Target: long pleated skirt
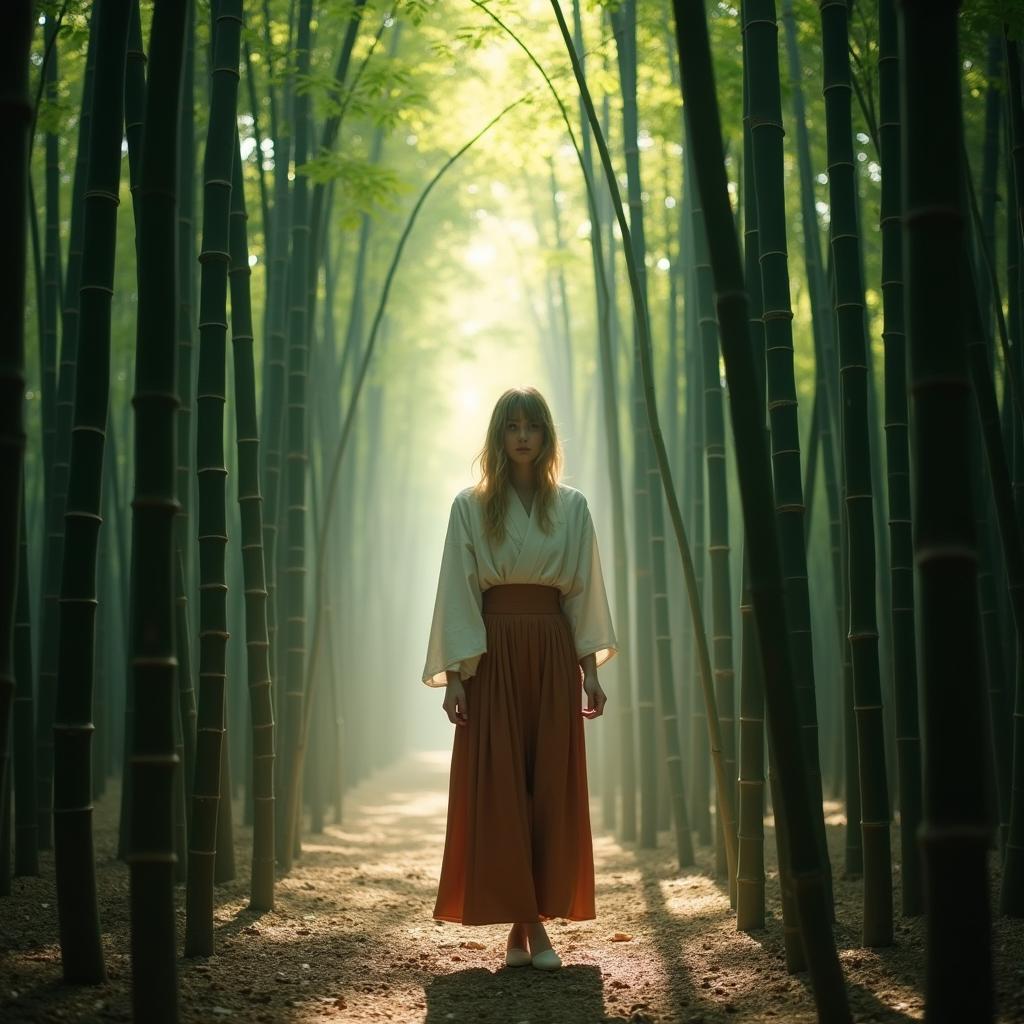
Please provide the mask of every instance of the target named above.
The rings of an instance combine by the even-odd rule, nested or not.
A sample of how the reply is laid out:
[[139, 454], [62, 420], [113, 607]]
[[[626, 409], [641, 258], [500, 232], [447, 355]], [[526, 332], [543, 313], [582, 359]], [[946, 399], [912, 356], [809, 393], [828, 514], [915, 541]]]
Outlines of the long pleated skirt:
[[456, 726], [451, 763], [446, 838], [434, 919], [470, 924], [543, 921], [554, 918], [595, 919], [593, 853], [586, 771], [581, 667], [577, 662], [571, 627], [560, 606], [558, 588], [528, 584], [508, 584], [489, 588], [482, 596], [487, 645], [476, 675], [464, 682], [469, 724]]

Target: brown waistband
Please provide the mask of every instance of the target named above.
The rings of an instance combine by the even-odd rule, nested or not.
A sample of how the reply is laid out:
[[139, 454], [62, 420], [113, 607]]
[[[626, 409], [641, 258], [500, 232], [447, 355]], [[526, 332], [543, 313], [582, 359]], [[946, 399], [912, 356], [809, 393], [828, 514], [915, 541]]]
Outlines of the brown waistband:
[[560, 591], [557, 587], [533, 584], [504, 584], [490, 587], [482, 593], [484, 613], [509, 614], [542, 614], [557, 613], [561, 612]]

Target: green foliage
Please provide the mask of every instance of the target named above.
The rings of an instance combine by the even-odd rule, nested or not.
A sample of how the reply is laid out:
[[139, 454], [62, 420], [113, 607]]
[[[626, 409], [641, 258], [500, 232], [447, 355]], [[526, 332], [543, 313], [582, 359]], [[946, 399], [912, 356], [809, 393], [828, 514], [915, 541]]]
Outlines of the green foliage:
[[46, 98], [44, 91], [37, 109], [37, 124], [36, 131], [38, 135], [50, 133], [60, 133], [69, 123], [70, 119], [76, 116], [75, 106], [67, 95], [65, 91], [59, 89], [58, 96], [55, 101], [51, 101]]
[[376, 56], [365, 65], [359, 78], [343, 95], [339, 96], [336, 88], [330, 89], [321, 104], [326, 114], [339, 114], [346, 109], [353, 115], [364, 118], [381, 127], [395, 128], [410, 109], [423, 107], [429, 102], [428, 95], [421, 86], [417, 69], [401, 59], [390, 59]]
[[404, 0], [398, 7], [399, 16], [404, 16], [415, 26], [419, 26], [433, 10], [437, 5], [437, 0]]
[[1005, 24], [1012, 39], [1020, 40], [1024, 38], [1024, 9], [1018, 0], [964, 0], [961, 9], [959, 23], [959, 33], [962, 53], [967, 49], [984, 53], [984, 41], [992, 32], [1001, 32]]
[[394, 209], [396, 197], [411, 188], [395, 171], [352, 154], [335, 152], [322, 154], [298, 167], [298, 172], [307, 175], [313, 183], [338, 183], [340, 194], [340, 221], [343, 227], [352, 227], [357, 223], [360, 214], [373, 212], [379, 207]]

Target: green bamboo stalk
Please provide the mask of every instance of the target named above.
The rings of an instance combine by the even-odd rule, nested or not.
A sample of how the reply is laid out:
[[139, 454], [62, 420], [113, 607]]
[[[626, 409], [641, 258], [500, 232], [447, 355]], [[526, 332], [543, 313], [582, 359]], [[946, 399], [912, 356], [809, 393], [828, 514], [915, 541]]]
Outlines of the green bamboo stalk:
[[652, 492], [649, 468], [651, 462], [651, 438], [644, 405], [643, 373], [640, 364], [640, 348], [649, 329], [647, 289], [644, 259], [646, 249], [642, 206], [638, 138], [636, 24], [636, 0], [627, 0], [610, 14], [616, 41], [616, 52], [622, 96], [623, 149], [627, 180], [627, 200], [630, 210], [630, 237], [623, 236], [623, 247], [629, 246], [631, 259], [636, 268], [636, 316], [634, 320], [634, 347], [630, 410], [633, 441], [634, 598], [635, 602], [637, 707], [640, 794], [639, 847], [654, 848], [657, 844], [657, 813], [658, 767], [656, 753], [656, 686], [660, 685], [661, 666], [654, 658], [656, 642], [654, 630], [652, 524], [662, 511], [656, 492]]
[[991, 832], [984, 793], [986, 772], [984, 706], [980, 686], [982, 657], [976, 584], [976, 549], [972, 506], [968, 374], [961, 256], [967, 242], [961, 191], [963, 178], [960, 105], [961, 69], [957, 38], [957, 3], [900, 1], [899, 57], [904, 133], [903, 151], [904, 241], [911, 406], [915, 560], [918, 576], [924, 808], [921, 834], [927, 917], [926, 1017], [930, 1022], [989, 1021], [994, 1016], [987, 855]]
[[[719, 367], [718, 325], [715, 317], [712, 276], [704, 217], [699, 195], [695, 195], [692, 209], [701, 357], [702, 370], [707, 509], [707, 546], [711, 592], [712, 646], [716, 694], [722, 727], [723, 757], [727, 777], [731, 780], [737, 778], [734, 675], [732, 647], [732, 592], [730, 575], [725, 426], [722, 389]], [[724, 857], [725, 837], [720, 819], [716, 824], [717, 871], [725, 869]], [[735, 875], [729, 872], [730, 902], [735, 900]]]
[[[611, 338], [611, 294], [605, 271], [602, 218], [592, 190], [587, 190], [591, 224], [590, 243], [597, 298], [598, 343], [603, 420], [608, 461], [608, 482], [611, 500], [616, 621], [623, 650], [631, 650], [627, 570], [627, 551], [621, 443], [618, 415], [617, 378]], [[618, 784], [621, 791], [621, 816], [618, 820], [624, 830], [631, 829], [635, 839], [636, 801], [636, 757], [633, 730], [634, 710], [627, 658], [618, 667], [619, 708], [615, 723], [618, 743]], [[579, 104], [583, 169], [587, 179], [593, 181], [592, 138], [582, 97]], [[575, 47], [582, 70], [585, 60], [579, 1], [573, 0]], [[614, 829], [614, 809], [607, 824]]]
[[95, 639], [96, 573], [102, 470], [109, 401], [110, 311], [113, 290], [125, 75], [125, 58], [131, 0], [101, 0], [96, 13], [97, 44], [91, 140], [84, 214], [77, 350], [78, 371], [75, 381], [59, 609], [57, 690], [54, 725], [54, 852], [64, 981], [73, 984], [95, 984], [106, 980], [96, 894], [92, 828], [91, 769], [93, 658]]
[[[690, 520], [693, 524], [693, 544], [696, 592], [701, 603], [705, 598], [705, 529], [704, 430], [702, 356], [700, 344], [687, 344], [686, 392], [688, 427], [687, 471], [691, 474]], [[695, 684], [692, 689], [690, 731], [691, 767], [694, 798], [690, 801], [699, 842], [706, 846], [712, 843], [710, 808], [710, 766], [707, 715], [703, 700]], [[687, 228], [692, 218], [694, 178], [692, 174], [684, 176], [685, 189], [679, 230], [685, 244], [685, 339], [697, 337], [699, 323], [696, 274], [694, 270], [693, 232]], [[694, 638], [692, 615], [688, 625], [688, 638], [692, 646], [690, 667], [694, 680], [700, 675], [700, 653]]]
[[[195, 766], [197, 710], [192, 680], [192, 641], [187, 592], [186, 575], [182, 548], [178, 544], [176, 558], [177, 566], [175, 582], [176, 594], [176, 647], [178, 663], [177, 682], [178, 686], [179, 720], [181, 724], [183, 743], [184, 791], [187, 810], [190, 806]], [[183, 882], [187, 877], [187, 849], [185, 859], [186, 877], [176, 879]], [[186, 834], [188, 830], [188, 813], [186, 813]], [[179, 406], [179, 421], [181, 413]]]
[[918, 717], [918, 690], [915, 642], [913, 564], [904, 318], [901, 206], [901, 137], [896, 19], [893, 0], [879, 0], [879, 141], [883, 170], [881, 224], [882, 240], [883, 341], [885, 346], [885, 414], [890, 536], [890, 558], [893, 659], [899, 781], [902, 899], [903, 916], [917, 916], [924, 910], [917, 831], [921, 817], [921, 759]]
[[[1011, 608], [1014, 620], [1017, 665], [1024, 664], [1024, 544], [1014, 504], [1014, 485], [1011, 480], [999, 419], [999, 411], [991, 372], [977, 285], [964, 253], [961, 272], [964, 285], [965, 306], [963, 311], [970, 375], [978, 413], [993, 501], [998, 523]], [[1023, 767], [1018, 757], [1014, 762], [1011, 777], [1009, 830], [1006, 838], [1000, 899], [1002, 912], [1010, 916], [1024, 916], [1024, 806], [1022, 781], [1017, 774]], [[1023, 739], [1020, 674], [1018, 670], [1017, 702], [1013, 718], [1015, 751]], [[998, 713], [997, 709], [989, 708], [994, 719]], [[996, 729], [1001, 723], [993, 720], [991, 728]], [[997, 779], [1000, 789], [1007, 779]]]
[[[1013, 722], [1013, 753], [1010, 804], [1010, 826], [1004, 853], [1004, 872], [1000, 898], [1000, 909], [1005, 914], [1016, 917], [1024, 916], [1024, 659], [1020, 652], [1021, 625], [1018, 621], [1018, 644]], [[1018, 232], [1015, 247], [1019, 257], [1024, 221], [1024, 121], [1024, 102], [1021, 95], [1021, 73], [1018, 46], [1007, 34], [1005, 39], [1013, 170]], [[1015, 489], [1019, 470], [1024, 461], [1020, 453], [1019, 435], [1021, 428], [1014, 416], [1015, 458]], [[1017, 341], [1017, 352], [1019, 360], [1020, 298], [1017, 294], [1017, 304], [1011, 336]], [[1024, 283], [1018, 265], [1016, 287], [1010, 289], [1011, 297]], [[1019, 603], [1018, 596], [1011, 589], [1011, 608]], [[1020, 521], [1021, 496], [1017, 493], [1018, 521]], [[1010, 367], [1015, 366], [1012, 354], [1007, 361]]]
[[[800, 206], [805, 270], [812, 314], [811, 321], [815, 358], [815, 399], [820, 407], [817, 414], [828, 515], [829, 548], [836, 615], [835, 651], [831, 665], [837, 676], [842, 676], [847, 647], [841, 601], [837, 598], [842, 588], [843, 570], [839, 484], [836, 471], [839, 397], [838, 367], [835, 361], [834, 328], [824, 263], [822, 257], [819, 221], [815, 206], [814, 181], [795, 19], [791, 0], [784, 0], [782, 10], [788, 60], [792, 109], [800, 183]], [[845, 745], [837, 741], [835, 745], [836, 759], [841, 766]], [[842, 714], [842, 699], [836, 701], [836, 709]], [[809, 505], [812, 495], [805, 489], [805, 500]], [[855, 873], [860, 874], [860, 863], [858, 858]], [[842, 777], [841, 768], [834, 777]]]
[[[308, 327], [312, 324], [315, 307], [315, 287], [321, 265], [326, 227], [325, 209], [326, 205], [326, 184], [321, 181], [314, 185], [309, 208], [307, 282], [311, 297], [308, 307]], [[341, 90], [348, 73], [352, 54], [365, 6], [366, 0], [352, 0], [348, 21], [338, 54], [337, 64], [334, 73], [334, 89]], [[346, 104], [342, 104], [326, 118], [322, 130], [318, 154], [328, 154], [335, 145], [343, 119]], [[296, 149], [296, 167], [306, 160], [306, 153], [300, 158]], [[297, 106], [296, 113], [297, 119], [301, 108]], [[298, 145], [298, 130], [295, 138]], [[373, 47], [379, 39], [379, 33]]]
[[[768, 453], [763, 444], [764, 421], [757, 400], [757, 380], [750, 347], [747, 305], [740, 257], [725, 175], [724, 152], [705, 13], [701, 0], [673, 0], [684, 104], [693, 146], [696, 174], [705, 215], [716, 289], [722, 348], [727, 374], [750, 571], [752, 601], [760, 638], [789, 636]], [[810, 787], [800, 759], [800, 720], [789, 644], [761, 645], [769, 728], [783, 798], [787, 808], [786, 821], [802, 935], [820, 1020], [833, 1023], [851, 1020], [827, 907], [826, 884], [813, 822]]]
[[135, 244], [138, 265], [140, 237], [139, 227], [141, 220], [138, 194], [146, 97], [146, 67], [147, 61], [143, 43], [139, 0], [133, 0], [131, 7], [125, 71], [125, 136], [128, 150], [129, 184], [135, 228]]
[[[984, 248], [990, 253], [995, 251], [996, 239], [995, 217], [999, 160], [1003, 94], [999, 84], [1003, 73], [1003, 42], [1000, 32], [991, 32], [989, 36], [985, 69], [988, 82], [985, 94], [983, 163], [980, 185], [983, 211], [981, 231], [978, 238], [979, 248]], [[993, 307], [999, 303], [998, 285], [981, 276], [979, 282], [983, 324], [986, 340], [991, 346]]]
[[549, 153], [547, 158], [552, 225], [554, 233], [554, 250], [557, 257], [552, 269], [558, 297], [560, 343], [556, 346], [553, 354], [561, 366], [557, 380], [561, 382], [563, 417], [563, 423], [572, 436], [577, 435], [576, 407], [573, 386], [574, 377], [573, 364], [571, 309], [568, 288], [566, 283], [565, 260], [566, 246], [558, 197], [558, 185], [554, 159]]
[[185, 956], [213, 955], [213, 892], [225, 714], [227, 630], [225, 560], [226, 536], [224, 438], [226, 308], [231, 170], [234, 158], [241, 26], [241, 0], [220, 0], [215, 15], [210, 111], [204, 165], [203, 232], [201, 256], [200, 331], [196, 455], [200, 568], [200, 682], [197, 726], [196, 771], [192, 796], [188, 881], [186, 896]]
[[850, 69], [848, 55], [847, 0], [820, 0], [831, 222], [831, 240], [836, 282], [836, 310], [841, 367], [840, 371], [844, 478], [846, 495], [850, 599], [849, 636], [853, 669], [861, 807], [861, 829], [864, 860], [864, 914], [862, 940], [865, 946], [884, 946], [892, 943], [892, 887], [889, 802], [885, 766], [876, 612], [875, 553], [866, 349], [867, 343], [852, 137]]
[[255, 144], [253, 151], [254, 162], [256, 166], [260, 197], [262, 225], [265, 241], [265, 251], [270, 251], [270, 237], [272, 233], [270, 202], [264, 166], [263, 136], [260, 129], [259, 102], [257, 93], [255, 69], [251, 57], [249, 42], [243, 39], [243, 51], [245, 63], [245, 76], [250, 105], [250, 112], [253, 122], [253, 136]]
[[[756, 181], [761, 278], [763, 291], [767, 370], [766, 376], [775, 498], [782, 557], [798, 699], [800, 703], [804, 761], [811, 783], [813, 807], [822, 808], [822, 789], [806, 547], [796, 384], [793, 365], [794, 356], [786, 225], [786, 210], [783, 165], [783, 127], [775, 0], [745, 0], [744, 25], [750, 59], [753, 168]], [[829, 895], [831, 891], [831, 872], [822, 810], [815, 810], [814, 818]]]
[[[229, 707], [232, 702], [229, 686], [225, 685], [224, 725], [225, 729], [222, 738], [222, 747], [219, 790], [223, 798], [218, 801], [215, 845], [216, 851], [214, 874], [214, 883], [218, 885], [233, 880], [235, 875], [232, 774], [230, 752], [231, 729], [229, 725]], [[238, 667], [229, 660], [225, 670], [226, 679], [234, 678]], [[235, 577], [228, 586], [237, 586], [238, 581]], [[232, 598], [233, 604], [237, 595], [233, 594]]]
[[[1000, 565], [996, 531], [992, 526], [984, 460], [978, 460], [974, 483], [976, 489], [978, 529], [982, 552], [979, 568], [979, 598], [992, 729], [1000, 850], [1004, 849], [1009, 833], [1012, 775], [1012, 731], [1014, 726], [1007, 687], [1005, 639], [1016, 630], [1007, 629], [1009, 591], [996, 580], [996, 567]], [[979, 303], [988, 374], [994, 374], [992, 334], [993, 308], [1003, 353], [1011, 352], [1006, 322], [999, 296], [999, 284], [994, 265], [994, 202], [989, 194], [986, 198], [986, 212], [979, 210], [969, 163], [965, 154], [964, 165], [974, 231], [975, 265], [987, 272], [978, 274]], [[987, 128], [983, 177], [990, 174], [989, 163], [995, 164], [998, 134], [994, 143]], [[992, 62], [993, 48], [990, 40], [989, 57], [997, 78], [1002, 55], [1001, 39], [994, 49], [997, 59]], [[1004, 401], [999, 430], [1012, 413], [1012, 399]], [[987, 126], [992, 105], [990, 94], [986, 99], [986, 120]], [[1013, 430], [1005, 435], [1012, 445]]]
[[[60, 261], [59, 232], [59, 143], [56, 133], [47, 131], [45, 143], [45, 255], [39, 254], [38, 221], [31, 173], [28, 179], [28, 209], [35, 268], [39, 331], [39, 381], [42, 429], [42, 517], [44, 525], [40, 572], [41, 580], [47, 579], [48, 522], [56, 515], [53, 499], [56, 430], [57, 349]], [[27, 777], [36, 786], [36, 769], [19, 760], [14, 791], [15, 840], [17, 846], [19, 826], [31, 840], [33, 864], [38, 861], [39, 823], [30, 831], [18, 812], [28, 806], [23, 787]], [[56, 42], [59, 20], [47, 15], [44, 34], [46, 48], [40, 93], [44, 88], [48, 103], [56, 103], [57, 52]], [[15, 735], [16, 761], [18, 744], [35, 742], [36, 725], [34, 711], [29, 724], [33, 732], [28, 736]], [[14, 871], [18, 874], [19, 856], [16, 850]], [[34, 810], [37, 801], [34, 795], [30, 803]], [[38, 111], [33, 111], [33, 128]], [[27, 687], [31, 695], [31, 679]]]
[[[741, 860], [746, 857], [742, 876], [738, 870], [738, 879], [747, 879], [744, 888], [738, 886], [737, 930], [748, 930], [765, 927], [763, 845], [764, 773], [764, 681], [751, 593], [749, 558], [745, 556], [741, 612], [743, 629], [741, 707], [740, 820], [743, 838], [738, 842]], [[757, 182], [754, 171], [753, 146], [750, 136], [749, 85], [747, 37], [744, 33], [744, 178], [746, 185], [743, 191], [745, 236], [744, 273], [750, 299], [750, 331], [760, 410], [764, 410], [766, 450], [771, 451], [765, 402], [766, 376], [766, 334], [764, 326]], [[797, 913], [784, 804], [780, 791], [773, 749], [769, 746], [769, 782], [772, 795], [783, 925], [783, 942], [787, 971], [792, 974], [807, 970]]]
[[[737, 830], [737, 896], [736, 901], [737, 931], [761, 930], [765, 925], [764, 811], [765, 800], [764, 691], [750, 585], [749, 560], [744, 553], [742, 592], [740, 608], [741, 622], [740, 706], [738, 737], [739, 792]], [[749, 329], [754, 367], [758, 380], [758, 406], [764, 411], [765, 330], [759, 265], [760, 247], [756, 185], [751, 138], [750, 77], [746, 35], [744, 35], [743, 126], [744, 176], [747, 186], [744, 192], [744, 274], [749, 296]], [[793, 919], [791, 883], [787, 878], [785, 885], [789, 892], [782, 909]], [[788, 874], [788, 865], [783, 865], [780, 858], [780, 869]]]
[[[307, 285], [309, 266], [308, 180], [304, 174], [295, 175], [291, 213], [291, 253], [289, 263], [289, 316], [288, 320], [286, 440], [288, 444], [286, 526], [287, 553], [284, 586], [286, 642], [282, 747], [284, 762], [283, 799], [275, 834], [278, 861], [284, 874], [290, 870], [293, 859], [293, 839], [299, 826], [301, 797], [301, 760], [295, 756], [302, 742], [306, 660], [306, 588], [305, 501], [308, 436], [306, 404], [308, 349], [307, 320]], [[295, 163], [298, 168], [307, 160], [311, 122], [309, 94], [301, 91], [295, 98]], [[309, 73], [313, 0], [300, 0], [297, 41], [298, 54], [297, 75]]]
[[[41, 298], [42, 326], [40, 361], [41, 365], [40, 382], [43, 434], [42, 439], [44, 508], [48, 508], [52, 489], [57, 427], [56, 420], [58, 330], [58, 315], [61, 265], [60, 240], [60, 168], [59, 135], [52, 130], [45, 134], [45, 225], [44, 286]], [[57, 45], [57, 22], [49, 14], [46, 19], [45, 38], [49, 51], [45, 74], [45, 91], [48, 104], [57, 103], [58, 52]]]
[[134, 690], [134, 726], [129, 763], [133, 779], [129, 851], [132, 971], [132, 999], [135, 1019], [173, 1024], [178, 1018], [174, 887], [175, 875], [175, 796], [182, 768], [176, 750], [175, 724], [178, 713], [176, 638], [175, 536], [179, 507], [176, 498], [178, 407], [176, 377], [178, 324], [176, 281], [179, 265], [176, 259], [179, 107], [185, 44], [186, 4], [172, 0], [156, 0], [150, 36], [151, 68], [147, 84], [141, 157], [135, 198], [142, 229], [139, 234], [139, 304], [134, 406], [136, 416], [133, 521], [136, 568], [133, 580], [132, 686]]
[[821, 431], [822, 407], [817, 389], [819, 381], [816, 371], [814, 394], [810, 419], [804, 475], [803, 491], [805, 502], [804, 526], [805, 532], [805, 547], [809, 547], [811, 537], [814, 501], [816, 492]]
[[1017, 227], [1021, 240], [1024, 241], [1024, 97], [1021, 93], [1022, 81], [1021, 64], [1019, 50], [1016, 40], [1011, 39], [1008, 26], [1004, 26], [1005, 59], [1010, 139], [1010, 153], [1012, 172], [1016, 188], [1016, 209]]
[[[82, 261], [82, 240], [88, 158], [93, 119], [93, 95], [98, 34], [91, 19], [81, 106], [71, 209], [71, 220], [62, 313], [60, 362], [56, 408], [56, 436], [54, 448], [53, 478], [47, 511], [47, 538], [39, 666], [37, 720], [37, 807], [40, 849], [48, 849], [52, 846], [53, 772], [53, 725], [56, 693], [60, 587], [64, 540], [63, 518], [68, 485], [68, 474], [80, 314], [79, 304]], [[98, 4], [91, 17], [97, 18]]]
[[[279, 124], [277, 102], [270, 84], [271, 135], [274, 140], [274, 177], [273, 232], [267, 241], [269, 260], [266, 311], [261, 422], [264, 441], [261, 473], [262, 489], [265, 499], [265, 514], [263, 519], [265, 564], [268, 594], [268, 634], [270, 643], [272, 679], [281, 680], [282, 655], [277, 635], [277, 609], [280, 598], [277, 585], [279, 554], [278, 547], [281, 481], [281, 454], [285, 389], [285, 370], [288, 240], [290, 233], [290, 195], [288, 185], [288, 168], [291, 149], [290, 122]], [[274, 688], [275, 708], [280, 731], [282, 705], [279, 682]], [[290, 108], [290, 86], [284, 86], [284, 105]], [[283, 776], [278, 771], [276, 786], [280, 786]]]
[[190, 626], [185, 568], [193, 563], [193, 542], [189, 527], [192, 504], [191, 423], [194, 387], [193, 380], [195, 249], [195, 142], [194, 134], [195, 8], [194, 0], [186, 0], [185, 54], [182, 76], [182, 91], [178, 126], [177, 231], [177, 389], [179, 398], [176, 453], [178, 459], [176, 492], [179, 507], [176, 540], [182, 575], [178, 597], [177, 655], [178, 663], [177, 679], [184, 750], [183, 772], [187, 808], [194, 779], [196, 754], [195, 703]]
[[238, 498], [241, 520], [241, 542], [244, 582], [247, 679], [251, 706], [254, 821], [250, 903], [252, 910], [267, 911], [274, 907], [274, 730], [268, 641], [261, 501], [259, 486], [259, 441], [250, 292], [246, 212], [240, 147], [233, 165], [230, 235], [230, 280], [238, 467]]
[[28, 560], [28, 543], [24, 480], [22, 476], [17, 604], [14, 626], [14, 656], [15, 690], [12, 715], [13, 727], [14, 795], [14, 836], [15, 846], [13, 871], [16, 876], [39, 876], [38, 842], [38, 826], [36, 812], [35, 770], [33, 740], [35, 733], [35, 712], [32, 681], [31, 605]]

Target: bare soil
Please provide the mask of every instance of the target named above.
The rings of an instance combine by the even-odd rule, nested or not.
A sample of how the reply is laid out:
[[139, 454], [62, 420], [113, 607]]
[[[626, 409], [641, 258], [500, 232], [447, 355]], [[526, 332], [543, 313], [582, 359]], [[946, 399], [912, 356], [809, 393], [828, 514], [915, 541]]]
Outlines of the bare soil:
[[[238, 880], [218, 887], [215, 957], [205, 960], [179, 960], [180, 1018], [190, 1022], [244, 1021], [525, 1022], [532, 1024], [762, 1022], [802, 1024], [816, 1020], [807, 976], [786, 974], [770, 821], [768, 830], [769, 924], [759, 935], [737, 933], [723, 884], [713, 877], [714, 851], [700, 850], [698, 867], [680, 873], [675, 867], [671, 832], [661, 834], [659, 850], [639, 850], [600, 831], [597, 801], [593, 806], [598, 918], [589, 922], [553, 921], [546, 927], [564, 967], [553, 972], [503, 966], [507, 925], [466, 927], [431, 920], [444, 840], [449, 752], [416, 754], [364, 781], [348, 794], [344, 822], [306, 840], [301, 860], [278, 885], [276, 910], [259, 915], [246, 910], [251, 831], [237, 828]], [[43, 856], [41, 878], [14, 878], [12, 897], [0, 900], [0, 1022], [130, 1020], [127, 868], [115, 859], [118, 792], [112, 789], [96, 809], [97, 867], [108, 981], [99, 987], [73, 988], [62, 985], [52, 855]], [[895, 945], [885, 949], [860, 949], [860, 881], [842, 879], [842, 818], [828, 818], [838, 917], [836, 935], [854, 1017], [859, 1024], [923, 1020], [923, 921], [897, 919]], [[1001, 1024], [1024, 1021], [1024, 922], [995, 919], [993, 936], [997, 995]], [[179, 936], [184, 929], [184, 891], [178, 888]]]

